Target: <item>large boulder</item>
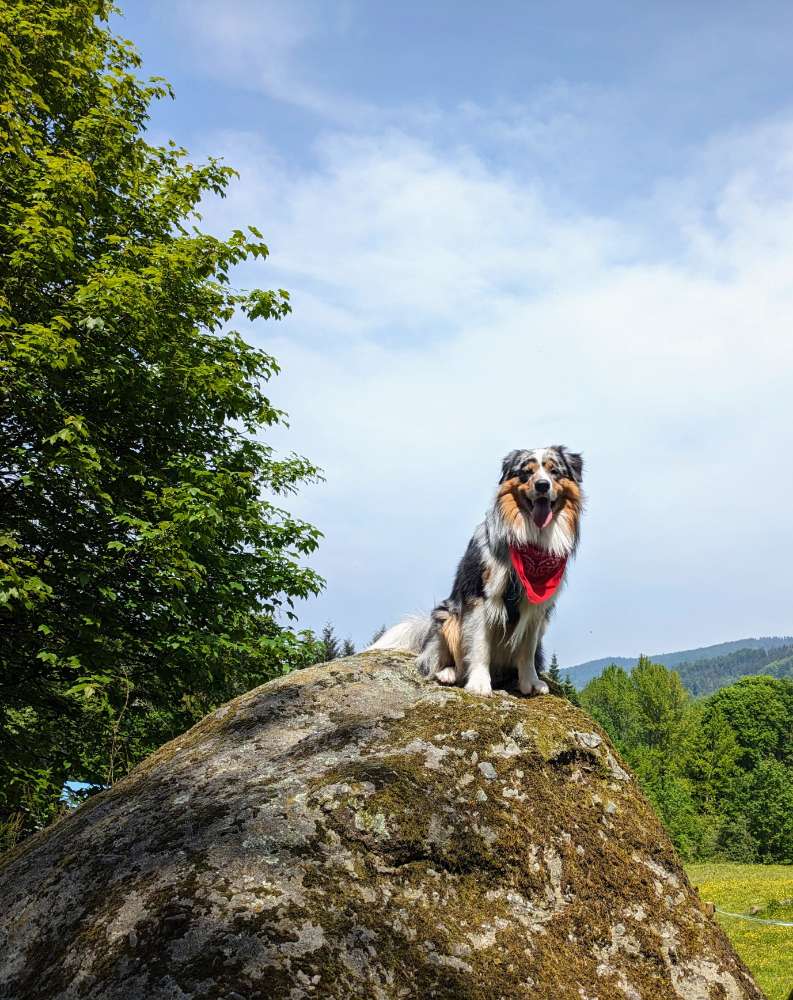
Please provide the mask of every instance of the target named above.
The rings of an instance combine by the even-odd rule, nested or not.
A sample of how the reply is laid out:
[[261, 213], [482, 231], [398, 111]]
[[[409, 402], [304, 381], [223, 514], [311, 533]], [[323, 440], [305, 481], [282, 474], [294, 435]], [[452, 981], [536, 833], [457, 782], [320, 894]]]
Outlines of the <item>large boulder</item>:
[[487, 699], [422, 681], [405, 653], [371, 652], [280, 678], [235, 700], [147, 759], [131, 775], [8, 855], [0, 873], [0, 996], [17, 1000], [150, 1000], [320, 998], [429, 998], [579, 1000], [761, 998], [759, 990], [690, 885], [662, 828], [607, 738], [586, 715], [558, 696], [524, 699], [502, 691]]

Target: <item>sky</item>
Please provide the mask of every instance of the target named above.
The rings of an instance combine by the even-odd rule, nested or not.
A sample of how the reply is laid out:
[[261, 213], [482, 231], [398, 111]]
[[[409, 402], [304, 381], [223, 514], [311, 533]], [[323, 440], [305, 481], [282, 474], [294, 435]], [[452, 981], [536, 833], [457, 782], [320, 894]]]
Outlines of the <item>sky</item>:
[[291, 294], [294, 314], [282, 323], [237, 324], [248, 339], [275, 355], [284, 371], [271, 385], [271, 400], [290, 414], [290, 428], [267, 435], [278, 449], [307, 455], [324, 469], [325, 483], [303, 489], [287, 506], [326, 535], [311, 564], [328, 580], [324, 595], [298, 608], [302, 625], [318, 629], [326, 621], [361, 646], [376, 628], [447, 597], [457, 561], [493, 497], [503, 455], [514, 448], [563, 444], [584, 454], [587, 503], [580, 547], [545, 643], [564, 666], [600, 656], [661, 652], [793, 630], [793, 67], [789, 52], [793, 7], [788, 2], [521, 2], [312, 0], [127, 0], [115, 29], [138, 44], [147, 73], [169, 78], [177, 96], [154, 107], [149, 131], [155, 142], [173, 138], [199, 160], [220, 155], [241, 173], [225, 200], [205, 203], [203, 226], [220, 234], [251, 223], [264, 232], [271, 258], [241, 267], [234, 280], [243, 287], [285, 287]]

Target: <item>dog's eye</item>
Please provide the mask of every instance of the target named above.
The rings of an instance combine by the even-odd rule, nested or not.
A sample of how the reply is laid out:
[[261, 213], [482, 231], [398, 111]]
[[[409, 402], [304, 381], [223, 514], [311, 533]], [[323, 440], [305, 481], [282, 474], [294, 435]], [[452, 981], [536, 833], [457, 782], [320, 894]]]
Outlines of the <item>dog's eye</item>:
[[518, 476], [519, 480], [523, 483], [525, 483], [528, 481], [530, 474], [527, 470], [524, 469], [519, 471]]

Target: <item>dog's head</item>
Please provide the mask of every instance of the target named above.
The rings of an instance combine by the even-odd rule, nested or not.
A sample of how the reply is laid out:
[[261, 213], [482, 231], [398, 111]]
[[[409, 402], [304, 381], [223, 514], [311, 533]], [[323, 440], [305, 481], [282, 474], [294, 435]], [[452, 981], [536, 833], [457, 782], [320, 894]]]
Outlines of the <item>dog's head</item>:
[[506, 507], [510, 509], [511, 519], [520, 514], [531, 521], [540, 530], [546, 528], [566, 507], [574, 507], [577, 515], [581, 500], [580, 486], [583, 473], [583, 460], [580, 454], [569, 451], [566, 447], [560, 445], [537, 449], [518, 449], [511, 452], [503, 459], [499, 490], [499, 497], [502, 501], [502, 511], [506, 514]]

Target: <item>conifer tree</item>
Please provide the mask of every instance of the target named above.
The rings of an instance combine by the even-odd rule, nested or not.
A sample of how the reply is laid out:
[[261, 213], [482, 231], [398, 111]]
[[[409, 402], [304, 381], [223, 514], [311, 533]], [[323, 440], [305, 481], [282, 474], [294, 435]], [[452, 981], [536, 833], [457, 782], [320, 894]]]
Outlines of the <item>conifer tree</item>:
[[339, 641], [335, 634], [334, 627], [329, 621], [323, 628], [321, 634], [321, 662], [328, 662], [339, 657], [341, 652]]

